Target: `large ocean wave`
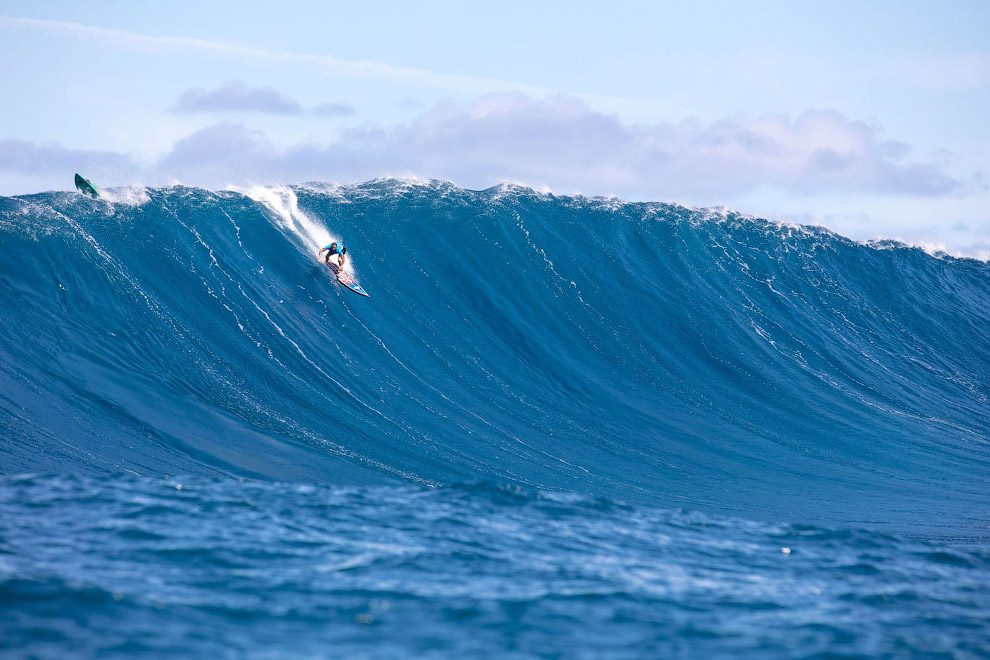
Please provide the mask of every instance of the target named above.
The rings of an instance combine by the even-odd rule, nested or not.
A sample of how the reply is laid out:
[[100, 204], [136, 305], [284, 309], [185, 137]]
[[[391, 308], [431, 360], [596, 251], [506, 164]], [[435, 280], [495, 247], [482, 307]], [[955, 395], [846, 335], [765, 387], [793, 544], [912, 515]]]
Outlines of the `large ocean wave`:
[[[446, 183], [385, 180], [352, 187], [320, 185], [218, 192], [182, 187], [111, 193], [108, 201], [55, 192], [0, 200], [0, 231], [3, 238], [0, 355], [3, 472], [194, 474], [345, 484], [407, 481], [431, 485], [491, 480], [662, 506], [677, 505], [764, 518], [971, 529], [982, 527], [989, 501], [990, 266], [980, 261], [940, 257], [894, 243], [863, 245], [818, 228], [785, 225], [726, 212], [543, 194], [511, 185], [473, 192]], [[315, 254], [332, 235], [348, 246], [353, 271], [372, 298], [358, 298], [337, 284]]]

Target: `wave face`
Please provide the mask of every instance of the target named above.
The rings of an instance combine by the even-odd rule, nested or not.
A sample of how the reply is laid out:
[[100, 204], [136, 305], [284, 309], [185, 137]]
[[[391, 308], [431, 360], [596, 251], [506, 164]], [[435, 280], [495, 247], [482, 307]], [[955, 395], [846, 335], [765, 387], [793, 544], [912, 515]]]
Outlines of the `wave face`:
[[[341, 484], [504, 482], [659, 506], [675, 505], [765, 519], [845, 522], [937, 531], [984, 529], [989, 490], [990, 266], [979, 261], [939, 258], [897, 244], [862, 245], [827, 231], [675, 206], [553, 196], [507, 185], [475, 193], [446, 184], [385, 180], [347, 188], [317, 185], [236, 193], [174, 187], [109, 201], [56, 192], [1, 200], [4, 258], [0, 264], [3, 472], [182, 474]], [[368, 300], [337, 285], [315, 254], [329, 236], [342, 237]]]

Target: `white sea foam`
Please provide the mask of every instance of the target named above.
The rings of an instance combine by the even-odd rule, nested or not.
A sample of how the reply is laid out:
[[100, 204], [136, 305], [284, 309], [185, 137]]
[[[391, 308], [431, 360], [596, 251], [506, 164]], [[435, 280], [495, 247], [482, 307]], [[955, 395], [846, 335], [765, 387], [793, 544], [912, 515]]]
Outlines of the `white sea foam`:
[[150, 197], [145, 186], [134, 185], [119, 188], [109, 189], [104, 189], [100, 191], [101, 198], [110, 203], [128, 206], [140, 206], [150, 201]]
[[[248, 188], [231, 187], [227, 189], [240, 193], [261, 204], [271, 211], [283, 230], [287, 230], [295, 236], [306, 254], [317, 254], [318, 250], [334, 241], [343, 244], [342, 238], [331, 231], [300, 208], [296, 194], [290, 186], [255, 186]], [[352, 259], [348, 258], [345, 262], [345, 271], [356, 274]]]

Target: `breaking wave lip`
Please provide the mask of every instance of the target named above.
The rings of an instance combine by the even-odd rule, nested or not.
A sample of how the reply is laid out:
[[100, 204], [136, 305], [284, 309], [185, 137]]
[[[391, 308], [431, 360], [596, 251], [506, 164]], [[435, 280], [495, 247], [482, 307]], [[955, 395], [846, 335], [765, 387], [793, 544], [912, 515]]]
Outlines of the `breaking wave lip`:
[[[913, 240], [895, 236], [877, 236], [867, 239], [852, 239], [823, 225], [773, 219], [769, 217], [742, 212], [723, 205], [699, 206], [674, 202], [656, 202], [630, 201], [615, 195], [587, 195], [580, 193], [557, 193], [547, 185], [533, 186], [522, 181], [506, 180], [483, 189], [463, 189], [451, 181], [407, 175], [382, 177], [359, 183], [347, 183], [308, 181], [286, 186], [291, 188], [335, 195], [345, 200], [348, 192], [352, 194], [380, 186], [393, 194], [401, 191], [410, 192], [416, 189], [427, 191], [449, 191], [464, 190], [490, 196], [493, 201], [514, 195], [529, 195], [551, 199], [596, 205], [614, 210], [627, 206], [646, 206], [660, 209], [674, 207], [696, 212], [713, 220], [741, 219], [753, 221], [785, 231], [808, 232], [815, 234], [826, 233], [834, 238], [877, 249], [918, 249], [935, 258], [966, 259], [990, 263], [990, 251], [982, 251], [972, 254], [948, 249], [944, 243], [930, 240]], [[230, 185], [227, 190], [242, 191], [243, 187]]]
[[[249, 196], [275, 190], [305, 190], [334, 196], [346, 203], [348, 195], [381, 193], [390, 194], [417, 191], [454, 191], [461, 190], [489, 195], [492, 200], [520, 194], [599, 205], [616, 210], [624, 206], [676, 207], [690, 210], [711, 218], [752, 220], [782, 229], [829, 233], [835, 238], [878, 249], [919, 249], [933, 258], [969, 260], [990, 263], [990, 250], [979, 250], [974, 253], [951, 249], [938, 240], [914, 240], [896, 236], [876, 236], [866, 239], [852, 239], [823, 225], [780, 220], [734, 210], [725, 205], [701, 206], [671, 202], [628, 201], [617, 195], [586, 195], [579, 192], [558, 193], [546, 185], [535, 186], [522, 181], [506, 180], [483, 189], [465, 189], [449, 180], [406, 174], [395, 176], [383, 176], [362, 182], [346, 183], [313, 180], [299, 183], [259, 184], [250, 185], [232, 184], [219, 189]], [[151, 187], [136, 184], [101, 189], [102, 199], [113, 204], [139, 205], [148, 201], [147, 191], [186, 188], [209, 192], [213, 190], [176, 181], [166, 186]], [[33, 195], [15, 195], [11, 199], [27, 198]]]
[[[0, 267], [4, 338], [0, 343], [4, 435], [14, 441], [4, 455], [4, 471], [183, 473], [336, 483], [510, 481], [524, 486], [752, 516], [919, 529], [935, 534], [984, 529], [990, 420], [986, 417], [989, 308], [984, 261], [937, 256], [892, 241], [858, 243], [823, 228], [773, 222], [728, 211], [604, 197], [561, 196], [510, 183], [473, 192], [439, 180], [385, 178], [353, 185], [315, 183], [218, 191], [176, 186], [109, 193], [106, 201], [55, 192], [0, 200], [0, 226], [11, 255]], [[359, 302], [333, 284], [315, 253], [331, 237], [346, 241], [372, 299]]]

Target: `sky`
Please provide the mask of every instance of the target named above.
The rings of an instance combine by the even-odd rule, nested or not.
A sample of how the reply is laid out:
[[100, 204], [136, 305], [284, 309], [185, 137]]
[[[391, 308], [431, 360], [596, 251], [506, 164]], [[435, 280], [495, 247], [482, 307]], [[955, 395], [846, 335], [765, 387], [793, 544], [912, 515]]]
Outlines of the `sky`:
[[891, 238], [967, 256], [990, 256], [990, 2], [728, 2], [406, 2], [340, 3], [292, 0], [276, 3], [176, 1], [167, 3], [103, 2], [0, 2], [0, 89], [0, 196], [70, 189], [76, 170], [101, 187], [181, 183], [212, 188], [319, 181], [354, 183], [388, 175], [445, 179], [474, 190], [509, 181], [559, 193], [716, 206], [782, 221], [822, 225], [858, 240]]

